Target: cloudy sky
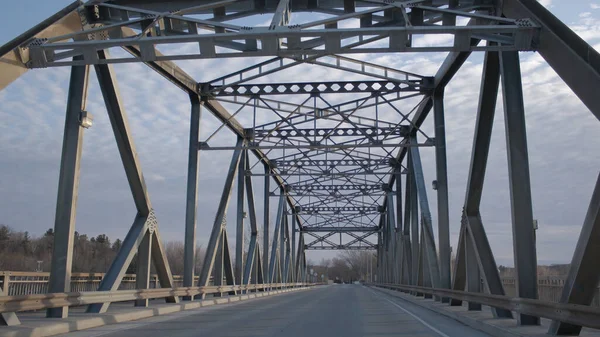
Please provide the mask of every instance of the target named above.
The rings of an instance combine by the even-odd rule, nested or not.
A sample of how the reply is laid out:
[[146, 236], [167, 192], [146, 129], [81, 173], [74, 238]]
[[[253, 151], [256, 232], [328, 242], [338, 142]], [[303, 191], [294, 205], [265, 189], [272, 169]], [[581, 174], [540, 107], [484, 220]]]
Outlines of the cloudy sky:
[[[533, 199], [534, 218], [539, 219], [538, 259], [541, 264], [569, 262], [581, 227], [600, 165], [599, 122], [536, 53], [521, 53]], [[28, 72], [0, 93], [0, 222], [16, 229], [38, 234], [53, 226], [69, 68], [51, 68]], [[154, 208], [157, 214], [163, 240], [182, 240], [184, 231], [189, 103], [185, 94], [141, 64], [124, 64], [115, 66], [121, 92]], [[91, 235], [106, 234], [113, 239], [125, 235], [135, 215], [135, 210], [96, 80], [92, 75], [87, 109], [94, 114], [95, 125], [85, 133], [76, 230]], [[452, 246], [457, 242], [471, 148], [482, 65], [482, 54], [473, 54], [447, 88], [446, 115]], [[498, 263], [512, 266], [512, 241], [507, 167], [502, 106], [499, 98], [482, 206], [482, 217]], [[198, 242], [207, 243], [231, 153], [201, 153]], [[600, 51], [600, 2], [545, 0], [543, 4], [596, 49]], [[18, 4], [4, 5], [0, 15], [4, 28], [0, 33], [0, 45], [5, 43], [69, 3], [65, 0], [46, 1], [22, 0]], [[446, 54], [434, 54], [388, 54], [375, 57], [366, 55], [355, 56], [368, 61], [432, 76]], [[183, 61], [181, 66], [199, 81], [206, 81], [251, 64], [246, 59]], [[301, 80], [331, 75], [330, 71], [312, 66], [305, 66], [280, 74], [278, 81]], [[433, 148], [422, 150], [426, 181], [435, 180]], [[219, 124], [206, 112], [202, 117], [201, 138], [207, 137]], [[225, 130], [215, 140], [224, 144], [234, 143], [235, 137]], [[314, 260], [335, 254], [311, 252], [308, 257]], [[428, 191], [432, 211], [436, 209], [434, 190]], [[261, 180], [255, 179], [257, 199], [261, 200]], [[268, 22], [271, 18], [263, 16], [254, 19], [256, 23]], [[234, 242], [234, 231], [230, 230], [230, 242]], [[423, 128], [431, 130], [431, 120]]]

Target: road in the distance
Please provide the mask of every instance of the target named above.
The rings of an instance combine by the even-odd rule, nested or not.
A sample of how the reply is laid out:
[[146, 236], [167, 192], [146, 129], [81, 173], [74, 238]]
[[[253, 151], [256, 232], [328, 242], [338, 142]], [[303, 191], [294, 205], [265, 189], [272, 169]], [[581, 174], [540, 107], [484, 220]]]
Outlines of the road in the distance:
[[386, 337], [399, 336], [422, 337], [482, 337], [488, 335], [463, 325], [458, 322], [396, 298], [360, 285], [331, 285], [308, 290], [225, 305], [209, 307], [127, 323], [96, 328], [64, 335], [70, 337], [131, 337], [135, 336], [150, 337], [204, 337], [321, 337], [341, 336], [348, 337]]

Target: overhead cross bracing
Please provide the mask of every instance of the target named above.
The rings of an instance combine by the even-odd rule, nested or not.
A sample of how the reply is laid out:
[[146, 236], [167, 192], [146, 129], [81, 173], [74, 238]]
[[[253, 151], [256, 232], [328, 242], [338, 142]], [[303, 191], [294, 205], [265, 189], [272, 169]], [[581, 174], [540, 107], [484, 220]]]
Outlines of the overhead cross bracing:
[[[598, 53], [534, 0], [328, 0], [177, 0], [98, 0], [76, 2], [0, 48], [0, 89], [5, 87], [29, 69], [72, 66], [55, 226], [55, 251], [49, 287], [51, 292], [68, 292], [80, 161], [84, 130], [91, 125], [85, 108], [89, 69], [95, 69], [136, 207], [133, 223], [120, 252], [101, 283], [100, 290], [116, 291], [128, 265], [137, 256], [137, 287], [148, 289], [151, 261], [158, 273], [162, 288], [172, 289], [172, 277], [159, 236], [160, 222], [152, 208], [111, 64], [141, 61], [186, 93], [190, 99], [189, 167], [186, 199], [184, 287], [194, 287], [199, 151], [228, 151], [232, 160], [223, 170], [226, 177], [197, 287], [228, 285], [233, 294], [249, 284], [289, 284], [308, 280], [305, 250], [376, 250], [378, 283], [445, 289], [440, 300], [458, 306], [464, 297], [447, 291], [487, 292], [501, 297], [504, 293], [479, 208], [499, 85], [502, 80], [509, 173], [517, 297], [530, 301], [537, 299], [535, 236], [530, 226], [533, 221], [519, 51], [538, 51], [596, 116], [600, 116]], [[465, 203], [455, 265], [451, 267], [444, 101], [444, 88], [474, 51], [484, 55], [482, 81]], [[598, 195], [595, 191], [573, 261], [569, 278], [585, 286], [565, 285], [562, 303], [589, 304], [592, 289], [600, 274], [593, 269], [599, 253], [589, 238], [598, 231]], [[413, 69], [398, 69], [373, 55], [399, 55], [417, 52], [448, 52], [437, 73], [421, 74]], [[238, 69], [226, 69], [216, 62], [206, 66], [219, 69], [219, 75], [195, 77], [185, 72], [185, 62], [247, 58], [249, 62]], [[435, 152], [435, 177], [431, 186], [424, 173], [422, 151]], [[578, 332], [580, 322], [556, 320], [551, 329], [554, 333]], [[205, 109], [218, 119], [220, 126], [198, 133]], [[233, 186], [237, 185], [235, 220], [226, 218]], [[519, 324], [538, 324], [538, 316], [519, 311]], [[264, 177], [264, 200], [255, 200], [256, 178]], [[65, 317], [68, 307], [49, 308], [48, 317]], [[235, 252], [229, 250], [229, 231], [235, 221]], [[513, 315], [507, 308], [492, 306], [497, 318]], [[103, 312], [110, 303], [92, 303], [88, 312]], [[15, 322], [16, 316], [3, 312], [0, 322]], [[250, 242], [244, 251], [244, 228], [250, 228]], [[429, 207], [430, 196], [437, 198], [437, 210]], [[268, 15], [266, 25], [255, 20], [258, 15]], [[422, 126], [427, 119], [432, 119], [433, 131]], [[148, 306], [148, 299], [137, 299], [136, 306]], [[173, 292], [166, 300], [179, 301]]]

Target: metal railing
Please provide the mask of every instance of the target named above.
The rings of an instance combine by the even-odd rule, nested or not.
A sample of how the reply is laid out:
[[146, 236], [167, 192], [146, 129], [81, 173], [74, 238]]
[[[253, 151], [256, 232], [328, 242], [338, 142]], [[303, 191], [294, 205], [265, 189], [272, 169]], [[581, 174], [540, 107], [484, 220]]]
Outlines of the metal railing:
[[79, 306], [100, 303], [110, 303], [149, 299], [157, 299], [177, 296], [182, 297], [191, 297], [199, 295], [214, 294], [220, 294], [229, 292], [244, 293], [260, 291], [268, 291], [293, 288], [303, 288], [315, 285], [307, 283], [276, 283], [272, 284], [268, 284], [224, 286], [188, 287], [146, 289], [136, 290], [100, 291], [59, 293], [29, 295], [7, 296], [0, 296], [0, 313], [27, 311], [45, 309], [49, 308]]
[[[45, 294], [47, 290], [50, 273], [44, 272], [0, 271], [0, 287], [4, 290], [4, 295], [13, 296], [22, 295]], [[96, 291], [105, 273], [72, 273], [71, 278], [71, 292], [78, 292]], [[123, 278], [119, 286], [118, 290], [132, 290], [136, 289], [136, 274], [126, 274]], [[160, 288], [160, 284], [157, 275], [150, 275], [150, 288]], [[183, 277], [180, 275], [173, 275], [173, 284], [175, 288], [183, 286]], [[195, 276], [194, 285], [198, 280], [198, 276]]]
[[547, 301], [487, 294], [435, 288], [392, 284], [368, 283], [368, 285], [395, 290], [426, 294], [441, 298], [444, 297], [467, 302], [471, 302], [492, 307], [504, 309], [519, 313], [546, 318], [572, 324], [591, 328], [600, 329], [600, 308], [571, 304], [558, 303]]
[[[47, 293], [47, 286], [49, 277], [49, 273], [45, 272], [26, 272], [0, 271], [0, 286], [4, 291], [5, 294], [11, 296], [22, 295], [43, 294]], [[549, 277], [540, 277], [538, 280], [538, 291], [540, 300], [555, 302], [559, 302], [565, 280], [561, 277], [555, 276]], [[97, 290], [98, 286], [105, 273], [73, 273], [71, 277], [71, 292], [84, 292]], [[126, 274], [123, 278], [118, 290], [136, 290], [136, 274]], [[510, 297], [516, 296], [515, 279], [511, 277], [503, 277], [502, 282], [506, 295]], [[595, 290], [595, 296], [590, 306], [600, 307], [600, 286]], [[173, 275], [173, 283], [175, 288], [183, 286], [183, 280], [181, 275]], [[160, 284], [156, 275], [151, 275], [150, 280], [150, 288], [160, 288]], [[196, 275], [194, 283], [195, 285], [198, 279]], [[8, 288], [4, 285], [8, 283]]]
[[[564, 277], [554, 276], [548, 277], [538, 277], [538, 297], [540, 300], [552, 302], [559, 302], [562, 294], [563, 287], [565, 283]], [[512, 297], [516, 297], [516, 290], [515, 279], [511, 277], [506, 277], [501, 279], [506, 296]], [[593, 299], [590, 306], [595, 307], [600, 307], [600, 284], [595, 290]]]

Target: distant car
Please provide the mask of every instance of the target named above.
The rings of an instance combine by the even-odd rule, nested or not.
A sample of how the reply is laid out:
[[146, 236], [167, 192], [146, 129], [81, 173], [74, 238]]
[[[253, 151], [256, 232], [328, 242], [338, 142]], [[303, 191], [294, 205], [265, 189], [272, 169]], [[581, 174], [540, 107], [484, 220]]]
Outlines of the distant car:
[[338, 279], [334, 280], [334, 283], [336, 284], [340, 284], [343, 282], [340, 280], [336, 280]]

